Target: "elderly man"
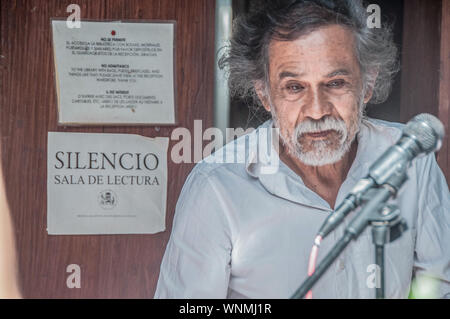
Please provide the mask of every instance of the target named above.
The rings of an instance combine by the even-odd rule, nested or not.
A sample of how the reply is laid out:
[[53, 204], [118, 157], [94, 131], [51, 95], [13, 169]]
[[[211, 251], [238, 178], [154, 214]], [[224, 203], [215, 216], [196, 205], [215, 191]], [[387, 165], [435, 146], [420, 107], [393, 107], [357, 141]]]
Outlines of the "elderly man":
[[[231, 92], [239, 96], [250, 97], [272, 114], [272, 119], [251, 133], [250, 137], [267, 128], [274, 127], [279, 129], [280, 148], [273, 147], [280, 159], [278, 169], [267, 174], [263, 169], [269, 162], [260, 158], [242, 163], [215, 163], [205, 160], [196, 166], [186, 181], [177, 204], [172, 232], [163, 261], [155, 298], [289, 298], [306, 277], [309, 253], [316, 233], [326, 218], [343, 199], [359, 179], [365, 177], [373, 161], [401, 136], [402, 125], [363, 117], [365, 105], [369, 102], [376, 103], [387, 99], [393, 74], [398, 70], [397, 54], [389, 28], [367, 29], [365, 8], [357, 1], [290, 1], [287, 5], [271, 5], [253, 15], [236, 20], [230, 49], [221, 62], [228, 68]], [[428, 274], [439, 281], [439, 297], [450, 296], [450, 204], [448, 186], [432, 154], [414, 161], [408, 171], [409, 178], [395, 200], [410, 228], [400, 239], [386, 245], [386, 298], [406, 298], [413, 276]], [[350, 244], [312, 289], [315, 298], [374, 298], [376, 288], [370, 284], [371, 266], [376, 261], [369, 227], [358, 239]], [[243, 152], [252, 154], [253, 145], [246, 136], [225, 147], [225, 152]], [[345, 222], [323, 241], [319, 261], [343, 234]], [[258, 139], [258, 144], [268, 142]]]

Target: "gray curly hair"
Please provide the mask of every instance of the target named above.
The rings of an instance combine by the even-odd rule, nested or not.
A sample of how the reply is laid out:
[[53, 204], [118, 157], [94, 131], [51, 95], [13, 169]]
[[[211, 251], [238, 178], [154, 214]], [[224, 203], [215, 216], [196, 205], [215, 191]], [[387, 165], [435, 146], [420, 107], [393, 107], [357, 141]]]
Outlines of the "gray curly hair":
[[231, 95], [246, 100], [250, 99], [258, 110], [261, 104], [255, 90], [255, 83], [261, 83], [268, 84], [268, 49], [270, 41], [274, 39], [285, 41], [295, 40], [299, 37], [320, 27], [335, 24], [344, 26], [353, 31], [356, 41], [356, 53], [362, 73], [364, 89], [373, 89], [373, 94], [370, 103], [375, 104], [384, 102], [390, 94], [394, 75], [399, 71], [398, 54], [397, 49], [393, 41], [393, 34], [391, 26], [385, 24], [380, 28], [368, 28], [367, 23], [368, 14], [365, 9], [361, 0], [295, 0], [275, 1], [271, 0], [253, 14], [237, 17], [233, 24], [233, 33], [230, 43], [219, 60], [219, 67], [225, 70], [228, 76], [228, 82]]

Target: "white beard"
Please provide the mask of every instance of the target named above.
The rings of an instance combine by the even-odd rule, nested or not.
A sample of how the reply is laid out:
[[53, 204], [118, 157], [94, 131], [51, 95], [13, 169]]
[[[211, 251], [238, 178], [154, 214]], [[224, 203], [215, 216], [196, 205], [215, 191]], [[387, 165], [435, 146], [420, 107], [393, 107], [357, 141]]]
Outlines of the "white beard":
[[[352, 122], [351, 126], [348, 130], [343, 120], [330, 117], [317, 121], [307, 120], [297, 125], [293, 133], [290, 137], [286, 137], [281, 129], [279, 121], [276, 115], [272, 111], [272, 115], [275, 127], [280, 129], [280, 137], [283, 144], [289, 153], [306, 165], [311, 166], [320, 166], [333, 164], [342, 159], [344, 155], [348, 152], [355, 138], [360, 126], [362, 119], [362, 114], [363, 106], [361, 106], [356, 119]], [[305, 133], [313, 133], [332, 130], [332, 138], [321, 140], [314, 140], [309, 143], [301, 142]]]

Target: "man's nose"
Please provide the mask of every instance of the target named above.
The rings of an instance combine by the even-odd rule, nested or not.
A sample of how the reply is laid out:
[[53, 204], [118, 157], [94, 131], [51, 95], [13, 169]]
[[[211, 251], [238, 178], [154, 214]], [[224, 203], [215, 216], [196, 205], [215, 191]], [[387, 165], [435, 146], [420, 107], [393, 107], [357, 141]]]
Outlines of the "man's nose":
[[305, 117], [308, 117], [313, 120], [319, 120], [326, 116], [331, 115], [332, 107], [330, 102], [325, 95], [320, 89], [312, 89], [309, 93], [310, 95], [307, 101], [308, 101], [303, 107], [303, 112]]

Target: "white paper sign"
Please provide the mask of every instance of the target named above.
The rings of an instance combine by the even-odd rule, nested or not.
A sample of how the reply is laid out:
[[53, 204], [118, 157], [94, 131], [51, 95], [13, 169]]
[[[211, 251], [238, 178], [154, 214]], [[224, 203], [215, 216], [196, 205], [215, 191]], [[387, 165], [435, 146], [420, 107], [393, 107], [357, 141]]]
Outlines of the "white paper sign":
[[59, 133], [49, 131], [48, 136], [47, 217], [49, 234], [149, 234], [165, 231], [165, 221], [167, 186], [167, 151], [169, 142], [169, 138], [148, 138], [136, 135], [126, 134]]
[[52, 25], [59, 117], [59, 124], [175, 124], [174, 71], [174, 23], [132, 23], [110, 22], [93, 22], [81, 21], [81, 28], [68, 28], [65, 20], [53, 20]]

